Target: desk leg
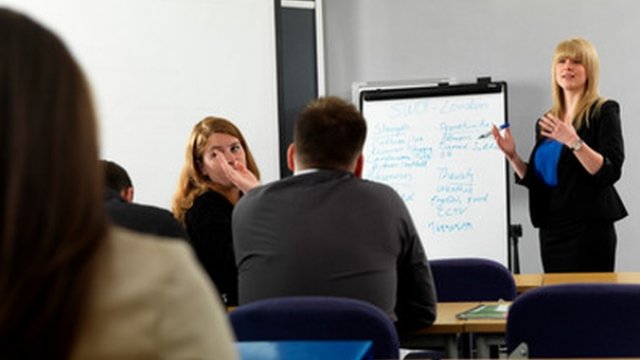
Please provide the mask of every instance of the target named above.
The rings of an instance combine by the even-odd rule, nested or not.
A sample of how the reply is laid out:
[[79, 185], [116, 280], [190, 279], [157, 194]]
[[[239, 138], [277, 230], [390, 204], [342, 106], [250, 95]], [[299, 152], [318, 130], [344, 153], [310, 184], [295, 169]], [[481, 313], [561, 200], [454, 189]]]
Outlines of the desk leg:
[[480, 359], [486, 359], [490, 358], [490, 347], [493, 345], [499, 346], [504, 344], [504, 334], [486, 334], [476, 333], [476, 357]]
[[445, 345], [446, 352], [446, 356], [451, 359], [454, 359], [459, 358], [457, 337], [458, 336], [455, 335], [451, 336], [447, 336], [445, 340], [446, 344]]
[[401, 339], [401, 347], [407, 349], [415, 349], [419, 351], [419, 349], [432, 349], [437, 348], [444, 349], [446, 358], [455, 359], [459, 358], [457, 339], [457, 334], [430, 334], [428, 335], [423, 335], [403, 336]]
[[490, 356], [490, 346], [486, 340], [486, 337], [482, 336], [477, 336], [476, 339], [476, 347], [477, 354], [476, 352], [476, 357], [480, 359], [488, 359]]

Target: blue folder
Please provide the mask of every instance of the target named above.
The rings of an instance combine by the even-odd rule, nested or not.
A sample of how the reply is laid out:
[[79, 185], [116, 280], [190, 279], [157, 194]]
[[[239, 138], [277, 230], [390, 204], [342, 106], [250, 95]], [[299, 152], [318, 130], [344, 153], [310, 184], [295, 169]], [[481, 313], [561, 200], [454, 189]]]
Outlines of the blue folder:
[[372, 341], [342, 341], [344, 340], [329, 341], [321, 340], [323, 341], [257, 341], [237, 342], [236, 346], [242, 360], [278, 360], [305, 359], [312, 360], [316, 359], [348, 360], [372, 360]]

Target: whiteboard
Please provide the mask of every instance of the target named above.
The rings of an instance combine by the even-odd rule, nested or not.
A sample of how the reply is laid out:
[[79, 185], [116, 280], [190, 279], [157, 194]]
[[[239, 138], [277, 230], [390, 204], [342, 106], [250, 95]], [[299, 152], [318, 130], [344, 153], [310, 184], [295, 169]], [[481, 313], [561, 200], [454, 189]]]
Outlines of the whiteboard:
[[363, 151], [364, 159], [363, 178], [388, 184], [395, 189], [407, 204], [429, 258], [479, 257], [493, 259], [509, 267], [509, 195], [507, 162], [491, 136], [480, 139], [480, 135], [487, 133], [493, 124], [500, 125], [506, 122], [506, 82], [431, 86], [422, 88], [363, 90], [360, 94], [360, 108], [367, 122], [368, 132]]

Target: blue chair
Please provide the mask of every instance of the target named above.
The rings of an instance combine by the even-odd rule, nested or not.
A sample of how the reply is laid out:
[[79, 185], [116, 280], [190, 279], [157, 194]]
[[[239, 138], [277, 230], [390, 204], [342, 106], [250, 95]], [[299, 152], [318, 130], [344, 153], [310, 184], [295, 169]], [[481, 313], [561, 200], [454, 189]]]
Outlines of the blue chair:
[[478, 258], [456, 258], [452, 259], [434, 259], [429, 262], [434, 280], [438, 301], [443, 302], [482, 301], [513, 300], [516, 295], [516, 286], [512, 273], [502, 264], [493, 260]]
[[318, 340], [371, 340], [373, 344], [373, 358], [378, 359], [397, 359], [399, 355], [399, 340], [394, 324], [385, 313], [374, 305], [359, 300], [335, 297], [286, 297], [263, 300], [239, 306], [229, 314], [231, 323], [238, 341]]
[[506, 333], [507, 350], [515, 357], [550, 358], [585, 358], [640, 357], [640, 285], [604, 284], [567, 284], [540, 287], [526, 292], [518, 297], [513, 303], [508, 313]]
[[[481, 258], [453, 258], [451, 259], [434, 259], [429, 262], [433, 277], [437, 296], [439, 302], [489, 301], [505, 300], [510, 301], [516, 297], [516, 285], [512, 273], [502, 264], [493, 260]], [[475, 337], [470, 334], [461, 334], [458, 339], [458, 351], [462, 356], [471, 357], [476, 345]], [[494, 347], [502, 345], [502, 338], [486, 338], [488, 345]]]

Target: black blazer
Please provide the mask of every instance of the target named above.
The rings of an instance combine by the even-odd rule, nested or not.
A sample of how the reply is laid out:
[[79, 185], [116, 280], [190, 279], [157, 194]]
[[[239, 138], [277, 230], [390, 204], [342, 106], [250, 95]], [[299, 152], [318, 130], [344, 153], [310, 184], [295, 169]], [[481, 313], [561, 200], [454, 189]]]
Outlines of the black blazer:
[[535, 152], [545, 138], [541, 135], [539, 126], [536, 121], [536, 144], [530, 156], [526, 176], [520, 180], [516, 174], [516, 182], [527, 187], [529, 191], [529, 207], [532, 224], [536, 227], [543, 227], [552, 219], [572, 220], [577, 219], [592, 219], [616, 221], [626, 216], [627, 212], [613, 184], [620, 179], [622, 166], [624, 159], [624, 147], [621, 126], [619, 103], [609, 99], [602, 106], [599, 112], [592, 111], [588, 124], [584, 124], [577, 132], [578, 136], [593, 149], [604, 157], [603, 167], [594, 175], [589, 174], [569, 148], [563, 147], [558, 164], [558, 186], [554, 188], [547, 186], [535, 173], [533, 162]]
[[104, 203], [106, 211], [112, 223], [128, 229], [140, 232], [158, 235], [164, 237], [181, 238], [187, 240], [189, 239], [185, 230], [169, 211], [155, 206], [132, 203], [125, 202], [116, 191], [111, 190], [107, 190]]

